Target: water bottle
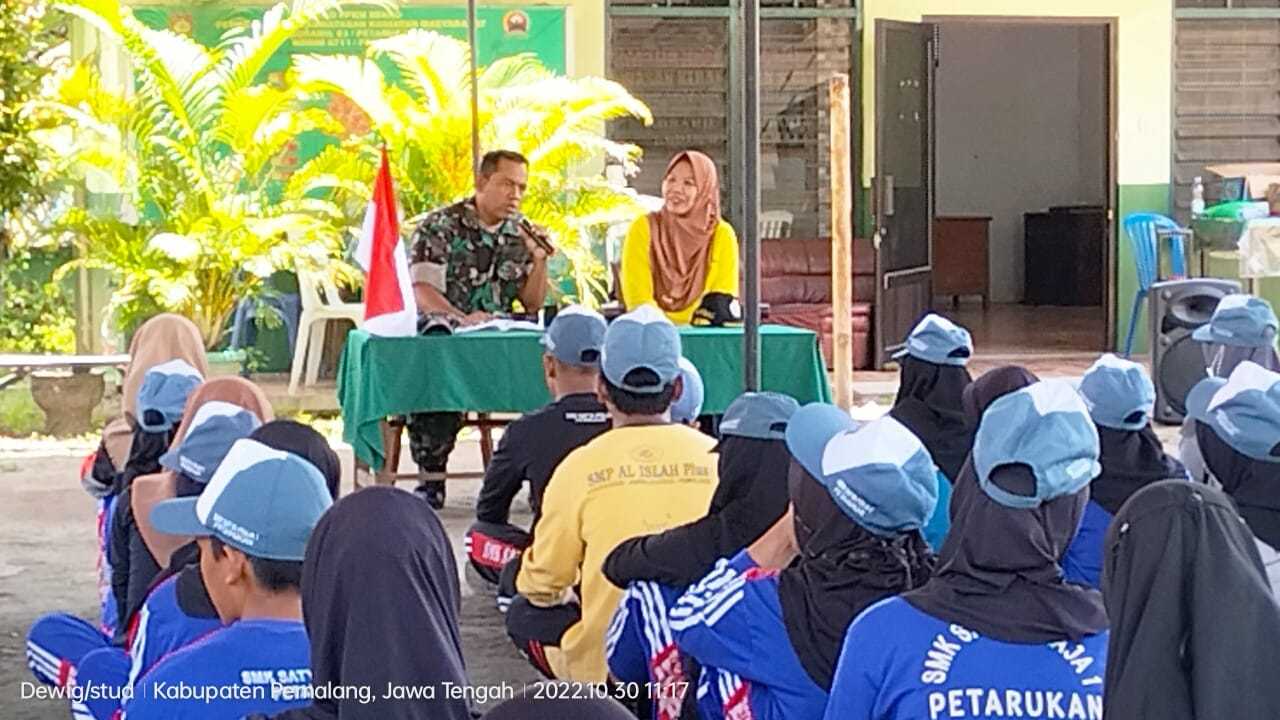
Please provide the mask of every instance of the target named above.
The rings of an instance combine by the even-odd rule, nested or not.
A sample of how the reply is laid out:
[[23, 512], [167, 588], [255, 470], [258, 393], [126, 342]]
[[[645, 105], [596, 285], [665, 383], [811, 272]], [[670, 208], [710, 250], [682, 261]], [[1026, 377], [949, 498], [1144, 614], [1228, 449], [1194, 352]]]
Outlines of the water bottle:
[[1191, 210], [1192, 216], [1198, 216], [1204, 214], [1205, 210], [1204, 188], [1201, 176], [1196, 176], [1193, 180], [1192, 189]]

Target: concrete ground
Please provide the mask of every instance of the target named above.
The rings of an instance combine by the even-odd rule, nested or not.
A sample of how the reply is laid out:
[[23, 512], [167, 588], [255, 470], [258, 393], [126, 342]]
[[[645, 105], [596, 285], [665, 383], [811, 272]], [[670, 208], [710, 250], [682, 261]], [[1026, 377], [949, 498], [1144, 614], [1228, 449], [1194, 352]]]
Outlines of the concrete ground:
[[[46, 442], [0, 438], [0, 720], [65, 720], [69, 715], [65, 702], [22, 700], [22, 683], [33, 681], [25, 660], [25, 633], [34, 620], [48, 611], [67, 611], [89, 619], [96, 619], [95, 548], [95, 503], [79, 486], [77, 475], [81, 460], [91, 449], [87, 441]], [[538, 676], [517, 653], [509, 641], [492, 599], [476, 596], [464, 582], [461, 620], [465, 657], [473, 686], [516, 685], [536, 680]], [[463, 534], [471, 522], [479, 481], [451, 482], [448, 505], [441, 514], [462, 569]], [[462, 441], [454, 457], [453, 470], [478, 470], [480, 461], [476, 441]], [[344, 491], [351, 491], [352, 459], [350, 448], [338, 448], [344, 464]], [[526, 499], [517, 498], [512, 522], [524, 525], [530, 521]]]

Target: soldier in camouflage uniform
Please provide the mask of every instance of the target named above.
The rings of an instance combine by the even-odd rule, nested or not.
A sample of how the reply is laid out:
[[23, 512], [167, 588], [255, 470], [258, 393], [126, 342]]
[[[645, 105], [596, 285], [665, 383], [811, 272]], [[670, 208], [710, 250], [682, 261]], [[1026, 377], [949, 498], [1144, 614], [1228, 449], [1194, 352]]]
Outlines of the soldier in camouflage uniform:
[[[519, 153], [496, 151], [483, 156], [474, 197], [428, 214], [414, 231], [411, 259], [411, 271], [419, 312], [447, 315], [463, 325], [483, 323], [498, 313], [513, 313], [517, 301], [526, 313], [536, 313], [544, 303], [547, 287], [547, 258], [553, 251], [547, 232], [520, 215], [520, 206], [527, 184], [527, 162]], [[463, 416], [458, 413], [418, 413], [409, 415], [408, 426], [412, 456], [419, 467], [419, 491], [438, 509], [445, 501], [444, 479], [448, 456], [453, 449]]]

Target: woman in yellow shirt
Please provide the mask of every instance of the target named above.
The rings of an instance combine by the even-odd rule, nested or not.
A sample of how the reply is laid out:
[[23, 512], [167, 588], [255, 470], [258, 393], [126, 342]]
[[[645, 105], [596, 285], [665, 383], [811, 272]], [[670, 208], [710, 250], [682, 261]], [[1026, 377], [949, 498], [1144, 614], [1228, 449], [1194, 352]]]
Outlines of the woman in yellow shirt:
[[676, 155], [669, 164], [662, 184], [663, 206], [659, 211], [637, 219], [631, 226], [623, 243], [621, 265], [621, 302], [630, 310], [645, 304], [656, 304], [674, 324], [687, 325], [707, 294], [722, 293], [736, 298], [738, 294], [739, 270], [738, 242], [733, 228], [720, 218], [720, 191], [716, 164], [707, 155], [696, 151], [685, 151]]

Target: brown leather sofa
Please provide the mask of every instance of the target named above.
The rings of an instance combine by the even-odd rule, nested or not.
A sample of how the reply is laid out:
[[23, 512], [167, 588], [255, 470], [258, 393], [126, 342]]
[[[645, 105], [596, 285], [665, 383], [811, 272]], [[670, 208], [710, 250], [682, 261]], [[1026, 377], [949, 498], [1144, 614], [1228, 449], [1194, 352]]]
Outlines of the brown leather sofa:
[[[793, 239], [763, 240], [761, 248], [761, 300], [771, 305], [768, 322], [809, 329], [818, 333], [828, 368], [833, 364], [833, 337], [831, 251], [829, 239]], [[872, 366], [872, 307], [875, 296], [874, 250], [869, 240], [856, 238], [854, 248], [853, 362], [854, 369], [866, 369]]]

